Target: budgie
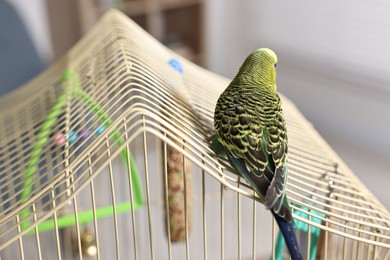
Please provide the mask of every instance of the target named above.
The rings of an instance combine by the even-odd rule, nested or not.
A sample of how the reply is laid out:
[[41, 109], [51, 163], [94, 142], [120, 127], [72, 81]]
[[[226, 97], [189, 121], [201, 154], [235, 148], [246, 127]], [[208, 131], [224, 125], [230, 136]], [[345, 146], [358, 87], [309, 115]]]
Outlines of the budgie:
[[283, 235], [290, 253], [293, 260], [302, 259], [294, 229], [291, 211], [285, 191], [287, 176], [287, 152], [288, 148], [286, 124], [283, 115], [280, 98], [277, 93], [276, 86], [276, 70], [277, 56], [273, 51], [267, 48], [262, 48], [255, 51], [248, 56], [240, 68], [238, 73], [226, 89], [220, 96], [217, 102], [214, 115], [214, 123], [215, 135], [211, 147], [216, 154], [226, 156], [230, 164], [241, 176], [245, 178], [254, 189], [266, 207], [270, 209]]

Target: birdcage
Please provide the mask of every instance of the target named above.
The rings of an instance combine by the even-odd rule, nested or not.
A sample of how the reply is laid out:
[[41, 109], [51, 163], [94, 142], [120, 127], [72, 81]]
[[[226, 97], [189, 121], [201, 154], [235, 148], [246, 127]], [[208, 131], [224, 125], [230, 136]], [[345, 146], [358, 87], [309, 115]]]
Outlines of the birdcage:
[[[119, 11], [111, 10], [98, 22], [96, 26], [57, 63], [23, 87], [0, 100], [0, 259], [266, 259], [288, 259], [288, 253], [269, 212], [258, 202], [258, 198], [248, 184], [235, 173], [223, 158], [217, 158], [209, 148], [209, 137], [212, 133], [213, 112], [217, 98], [230, 81], [197, 66], [164, 47]], [[287, 191], [291, 204], [301, 250], [306, 259], [390, 259], [390, 214], [354, 175], [287, 98], [282, 97], [289, 138], [289, 177]]]

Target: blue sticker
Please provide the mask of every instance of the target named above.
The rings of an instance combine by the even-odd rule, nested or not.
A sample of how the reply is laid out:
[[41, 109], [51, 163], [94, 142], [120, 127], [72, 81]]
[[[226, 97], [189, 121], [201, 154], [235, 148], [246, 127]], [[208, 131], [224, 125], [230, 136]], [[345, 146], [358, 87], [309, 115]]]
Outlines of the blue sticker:
[[178, 60], [174, 58], [173, 58], [168, 61], [168, 65], [175, 70], [180, 74], [183, 75], [184, 73], [184, 69], [182, 65], [179, 60]]

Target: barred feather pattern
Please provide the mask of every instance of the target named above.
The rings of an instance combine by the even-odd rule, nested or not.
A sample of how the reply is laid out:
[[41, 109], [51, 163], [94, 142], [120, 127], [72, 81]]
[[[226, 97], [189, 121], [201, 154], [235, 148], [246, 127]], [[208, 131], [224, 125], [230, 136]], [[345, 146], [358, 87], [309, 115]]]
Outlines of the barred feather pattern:
[[214, 126], [217, 139], [226, 148], [229, 159], [240, 173], [255, 189], [267, 208], [272, 210], [282, 218], [289, 222], [293, 221], [292, 220], [291, 212], [285, 192], [285, 188], [287, 179], [287, 141], [286, 124], [283, 117], [280, 98], [276, 92], [276, 87], [264, 86], [260, 84], [253, 84], [247, 85], [237, 84], [239, 81], [233, 81], [221, 95], [218, 100], [215, 111]]

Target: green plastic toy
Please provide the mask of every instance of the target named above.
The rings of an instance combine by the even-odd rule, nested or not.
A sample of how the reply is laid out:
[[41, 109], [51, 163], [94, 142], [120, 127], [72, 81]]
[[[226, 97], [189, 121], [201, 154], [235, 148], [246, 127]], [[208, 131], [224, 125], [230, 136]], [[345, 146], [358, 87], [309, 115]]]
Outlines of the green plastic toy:
[[[32, 148], [27, 165], [27, 169], [21, 195], [21, 204], [26, 203], [31, 197], [32, 187], [31, 183], [34, 181], [35, 173], [39, 170], [38, 163], [45, 144], [49, 141], [51, 131], [57, 121], [57, 117], [62, 111], [63, 106], [66, 104], [68, 98], [65, 91], [56, 101], [42, 125], [37, 134], [35, 145]], [[93, 111], [94, 115], [98, 118], [106, 129], [112, 122], [104, 111], [94, 100], [88, 93], [81, 89], [77, 74], [71, 70], [67, 70], [62, 76], [61, 81], [63, 83], [68, 80], [71, 86], [72, 94], [84, 102], [87, 107]], [[121, 213], [126, 212], [132, 209], [132, 204], [135, 209], [142, 207], [143, 203], [142, 191], [138, 175], [138, 172], [131, 154], [129, 156], [125, 147], [120, 154], [121, 158], [124, 163], [126, 168], [130, 165], [132, 185], [134, 197], [132, 202], [116, 204], [115, 207], [117, 213]], [[94, 213], [91, 210], [79, 212], [77, 222], [74, 215], [57, 216], [57, 224], [58, 228], [62, 228], [72, 226], [78, 222], [80, 224], [85, 224], [93, 221], [94, 217]], [[96, 209], [95, 216], [98, 219], [114, 215], [114, 206], [108, 206]], [[31, 214], [30, 207], [21, 212], [19, 216], [21, 230], [26, 230], [30, 225], [30, 221], [25, 219]], [[38, 232], [49, 231], [55, 229], [54, 219], [48, 219], [38, 225]], [[120, 137], [120, 132], [114, 128], [112, 138], [115, 143], [116, 147], [120, 147], [124, 143], [124, 139]], [[34, 229], [27, 234], [36, 233]], [[130, 157], [130, 162], [127, 161]]]

